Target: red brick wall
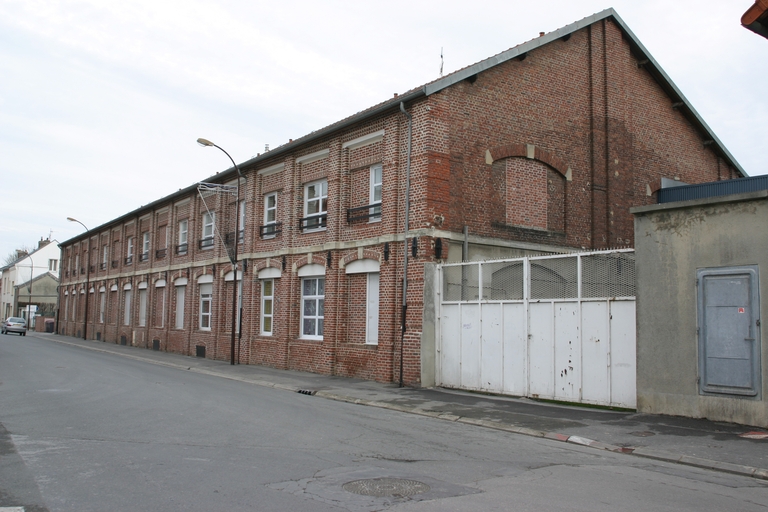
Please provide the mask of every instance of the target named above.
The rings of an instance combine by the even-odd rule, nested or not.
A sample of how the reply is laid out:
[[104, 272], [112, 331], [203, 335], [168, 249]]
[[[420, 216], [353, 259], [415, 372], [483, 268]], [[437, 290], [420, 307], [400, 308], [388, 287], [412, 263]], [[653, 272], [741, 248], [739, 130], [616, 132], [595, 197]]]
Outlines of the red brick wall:
[[[450, 242], [461, 243], [464, 226], [473, 234], [509, 244], [596, 248], [632, 245], [633, 227], [628, 207], [656, 202], [645, 193], [665, 177], [692, 183], [734, 178], [736, 174], [712, 150], [637, 60], [616, 26], [605, 20], [528, 53], [525, 59], [508, 61], [407, 106], [413, 117], [410, 226], [406, 333], [401, 347], [401, 319], [405, 208], [407, 123], [397, 109], [342, 129], [244, 170], [248, 179], [242, 182], [241, 198], [246, 204], [245, 240], [237, 249], [247, 266], [243, 273], [243, 332], [237, 350], [242, 363], [388, 381], [400, 380], [401, 350], [404, 383], [420, 383], [424, 263], [434, 261], [436, 236], [444, 238], [444, 259]], [[89, 338], [99, 331], [107, 342], [119, 343], [121, 335], [145, 348], [158, 338], [161, 349], [194, 356], [196, 346], [206, 347], [206, 357], [229, 361], [232, 285], [223, 278], [232, 269], [218, 235], [212, 249], [199, 249], [203, 203], [196, 191], [184, 197], [173, 196], [94, 234], [93, 240], [116, 248], [110, 258], [117, 263], [92, 273], [92, 286], [119, 287], [117, 292], [108, 291], [108, 321], [101, 325], [93, 298], [89, 310]], [[325, 266], [325, 326], [322, 341], [300, 338], [301, 299], [299, 269], [309, 263]], [[379, 345], [365, 344], [365, 274], [346, 274], [346, 265], [361, 258], [378, 262], [380, 271]], [[304, 216], [304, 184], [323, 178], [328, 182], [327, 229], [309, 233], [299, 230], [299, 219]], [[381, 221], [347, 222], [347, 210], [369, 204], [369, 166], [381, 163], [383, 172]], [[265, 268], [278, 269], [281, 277], [275, 279], [273, 335], [260, 335], [262, 282], [257, 273]], [[222, 235], [234, 230], [235, 198], [215, 195], [206, 199]], [[199, 329], [199, 276], [213, 275], [213, 322], [210, 332]], [[278, 192], [277, 218], [283, 229], [273, 238], [261, 239], [265, 194]], [[149, 326], [138, 328], [138, 282], [148, 280], [148, 308], [156, 314]], [[82, 328], [84, 296], [77, 292], [77, 320], [60, 313], [60, 331], [72, 335]], [[183, 329], [175, 329], [176, 296], [174, 280], [187, 278]], [[132, 325], [123, 326], [123, 286], [133, 284]], [[86, 276], [74, 269], [63, 276], [61, 290], [79, 291]], [[156, 280], [166, 279], [165, 320], [159, 327]], [[177, 255], [178, 221], [188, 219], [188, 252]], [[68, 260], [81, 253], [81, 267], [85, 267], [88, 241], [63, 247]], [[153, 245], [148, 262], [139, 261], [142, 229], [150, 232]], [[168, 253], [161, 256], [154, 252], [166, 224], [169, 228]], [[346, 143], [382, 131], [381, 140], [351, 148]], [[327, 149], [328, 156], [311, 163], [296, 163], [297, 158]], [[134, 262], [125, 263], [126, 239], [134, 235]], [[264, 176], [257, 171], [282, 163], [283, 169]], [[418, 235], [416, 257], [410, 255], [412, 236]]]
[[[473, 234], [526, 241], [543, 241], [541, 233], [530, 233], [522, 228], [547, 226], [551, 231], [565, 231], [564, 245], [592, 248], [632, 244], [632, 221], [628, 207], [655, 202], [655, 198], [646, 196], [646, 187], [658, 183], [662, 176], [693, 183], [735, 177], [733, 169], [727, 169], [681, 113], [671, 108], [671, 100], [637, 61], [617, 27], [607, 20], [574, 33], [568, 41], [556, 41], [529, 53], [525, 60], [512, 60], [479, 74], [475, 83], [464, 81], [429, 98], [432, 134], [445, 133], [444, 147], [450, 147], [450, 175], [436, 163], [434, 174], [445, 174], [450, 193], [437, 197], [441, 187], [434, 188], [427, 205], [431, 214], [445, 215], [444, 227], [459, 233], [465, 224]], [[553, 194], [564, 197], [564, 214], [560, 220], [556, 211], [548, 213], [549, 219], [532, 221], [528, 213], [519, 218], [490, 218], [486, 208], [489, 188], [498, 191], [499, 184], [485, 160], [486, 151], [512, 144], [535, 146], [538, 160], [548, 164], [549, 157], [539, 160], [539, 151], [547, 152], [572, 173], [572, 180], [561, 184], [549, 177]], [[525, 202], [541, 196], [543, 183], [533, 180], [529, 189], [519, 188], [515, 194]], [[526, 181], [524, 170], [515, 180]], [[432, 162], [440, 159], [433, 153]], [[490, 208], [497, 217], [500, 211]]]

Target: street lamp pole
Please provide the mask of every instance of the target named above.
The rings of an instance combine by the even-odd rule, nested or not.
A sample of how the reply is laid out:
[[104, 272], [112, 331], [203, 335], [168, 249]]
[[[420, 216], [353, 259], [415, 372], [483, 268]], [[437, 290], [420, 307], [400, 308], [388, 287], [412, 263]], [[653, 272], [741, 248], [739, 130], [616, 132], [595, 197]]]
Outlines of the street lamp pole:
[[89, 294], [90, 261], [91, 248], [90, 245], [90, 230], [80, 221], [71, 217], [67, 217], [67, 221], [78, 223], [85, 229], [88, 243], [87, 254], [86, 279], [85, 296], [83, 339], [87, 341], [87, 324], [88, 316]]
[[28, 255], [30, 262], [31, 269], [30, 276], [30, 280], [28, 286], [28, 303], [27, 310], [28, 308], [27, 315], [27, 328], [31, 327], [31, 312], [32, 282], [34, 278], [34, 263], [31, 255]]
[[231, 365], [235, 365], [235, 347], [238, 299], [238, 279], [237, 275], [238, 267], [237, 261], [238, 253], [239, 227], [240, 207], [239, 199], [240, 179], [243, 177], [239, 168], [229, 153], [219, 146], [204, 138], [198, 138], [197, 143], [206, 147], [210, 146], [215, 147], [222, 151], [230, 160], [237, 173], [236, 199], [235, 206], [235, 230], [233, 240], [234, 247], [230, 257], [233, 268], [233, 293], [232, 304], [231, 327]]

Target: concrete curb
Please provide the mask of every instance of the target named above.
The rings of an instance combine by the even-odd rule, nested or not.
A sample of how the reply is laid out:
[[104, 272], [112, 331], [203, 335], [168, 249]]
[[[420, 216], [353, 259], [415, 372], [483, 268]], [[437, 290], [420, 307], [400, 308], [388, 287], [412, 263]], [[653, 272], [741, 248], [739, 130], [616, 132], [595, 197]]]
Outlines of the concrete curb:
[[[351, 397], [320, 390], [315, 392], [307, 393], [322, 398], [336, 401], [385, 409], [498, 430], [534, 437], [563, 442], [617, 453], [628, 454], [659, 461], [684, 465], [754, 478], [768, 481], [768, 469], [758, 468], [667, 452], [662, 452], [647, 448], [629, 448], [612, 445], [583, 437], [551, 432], [546, 432], [519, 426], [486, 420], [459, 416], [378, 401]], [[304, 391], [298, 387], [257, 379], [250, 379], [239, 376], [223, 374], [217, 371], [150, 359], [144, 357], [107, 350], [96, 346], [92, 347], [53, 338], [49, 338], [54, 342], [94, 351], [113, 354], [142, 362], [204, 374], [261, 386], [293, 392]]]

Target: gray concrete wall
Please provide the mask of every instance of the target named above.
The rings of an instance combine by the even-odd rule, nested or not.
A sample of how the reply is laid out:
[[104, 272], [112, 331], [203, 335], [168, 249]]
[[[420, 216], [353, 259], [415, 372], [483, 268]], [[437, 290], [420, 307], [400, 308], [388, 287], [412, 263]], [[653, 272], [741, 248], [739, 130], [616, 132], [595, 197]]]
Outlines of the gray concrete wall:
[[421, 340], [421, 385], [424, 387], [434, 387], [436, 382], [436, 360], [437, 356], [436, 349], [436, 314], [437, 310], [436, 297], [437, 265], [433, 263], [426, 263], [424, 266], [424, 301]]
[[760, 332], [762, 392], [757, 398], [742, 398], [726, 396], [707, 396], [699, 394], [696, 270], [702, 268], [758, 265], [761, 302], [760, 317], [767, 318], [768, 294], [768, 190], [754, 193], [634, 208], [637, 276], [637, 409], [641, 412], [676, 415], [768, 427], [768, 347]]

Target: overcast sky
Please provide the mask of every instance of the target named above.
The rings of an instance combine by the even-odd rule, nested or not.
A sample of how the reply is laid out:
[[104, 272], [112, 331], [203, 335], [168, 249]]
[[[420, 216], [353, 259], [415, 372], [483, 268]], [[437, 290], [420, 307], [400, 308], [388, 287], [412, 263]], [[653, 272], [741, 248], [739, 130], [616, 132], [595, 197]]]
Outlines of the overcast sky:
[[740, 18], [754, 0], [577, 0], [304, 1], [92, 0], [0, 0], [0, 175], [2, 179], [0, 259], [20, 246], [31, 246], [48, 235], [61, 242], [84, 231], [65, 219], [73, 216], [91, 228], [230, 167], [225, 155], [213, 148], [203, 148], [194, 143], [199, 136], [220, 144], [240, 163], [263, 151], [266, 143], [273, 148], [438, 77], [442, 47], [446, 74], [612, 6], [750, 175], [767, 174], [766, 151], [768, 131], [768, 41], [740, 26]]

